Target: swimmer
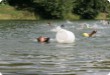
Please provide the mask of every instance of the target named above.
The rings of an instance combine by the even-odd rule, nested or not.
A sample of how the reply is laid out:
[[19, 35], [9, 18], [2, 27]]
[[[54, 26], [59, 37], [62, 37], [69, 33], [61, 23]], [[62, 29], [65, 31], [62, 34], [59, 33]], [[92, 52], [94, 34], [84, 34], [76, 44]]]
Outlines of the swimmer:
[[98, 32], [95, 30], [90, 33], [83, 33], [83, 36], [87, 37], [91, 37]]
[[48, 37], [41, 36], [37, 38], [37, 41], [41, 43], [45, 43], [44, 42], [48, 43], [50, 39], [49, 37]]
[[65, 25], [63, 24], [61, 25], [59, 26], [61, 27], [65, 27]]

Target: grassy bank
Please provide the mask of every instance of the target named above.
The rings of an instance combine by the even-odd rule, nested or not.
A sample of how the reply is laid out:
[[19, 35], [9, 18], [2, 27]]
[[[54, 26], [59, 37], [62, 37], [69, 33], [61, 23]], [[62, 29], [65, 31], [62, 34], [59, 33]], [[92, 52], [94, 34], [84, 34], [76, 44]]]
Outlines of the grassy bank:
[[100, 13], [100, 15], [99, 13], [95, 19], [110, 19], [107, 15], [106, 13]]
[[[8, 5], [0, 4], [0, 20], [37, 20], [41, 19], [39, 15], [33, 15], [35, 14], [31, 12], [24, 10], [26, 11], [20, 10], [16, 10], [15, 8]], [[68, 13], [70, 14], [65, 15], [65, 19], [75, 20], [79, 20], [80, 18], [80, 16], [74, 14], [74, 16], [72, 13]], [[97, 16], [95, 19], [106, 19], [110, 19], [110, 18], [107, 18], [106, 14], [105, 13], [101, 13], [98, 15]]]
[[[38, 15], [34, 15], [34, 13], [28, 11], [16, 10], [15, 8], [8, 5], [0, 4], [0, 20], [38, 20], [42, 18]], [[66, 15], [65, 18], [66, 19], [74, 20], [78, 20], [80, 17], [78, 15], [74, 15], [70, 13]]]
[[34, 15], [35, 14], [27, 11], [23, 11], [19, 10], [19, 11], [12, 7], [8, 5], [6, 5], [0, 4], [0, 20], [35, 20], [40, 18], [38, 17], [37, 17]]

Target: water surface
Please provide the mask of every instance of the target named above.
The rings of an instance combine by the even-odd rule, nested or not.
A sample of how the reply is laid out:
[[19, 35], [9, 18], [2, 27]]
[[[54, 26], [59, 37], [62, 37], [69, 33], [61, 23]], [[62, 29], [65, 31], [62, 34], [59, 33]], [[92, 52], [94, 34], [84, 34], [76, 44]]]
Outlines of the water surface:
[[[99, 21], [74, 21], [70, 22], [64, 21], [52, 21], [52, 26], [50, 26], [46, 23], [49, 21], [0, 21], [0, 72], [4, 73], [2, 74], [5, 75], [107, 75], [110, 71], [110, 24], [106, 25], [108, 24], [105, 25]], [[55, 37], [56, 33], [51, 31], [54, 27], [61, 25], [62, 24], [66, 25], [65, 26], [64, 28], [73, 32], [75, 33], [76, 39], [75, 43], [69, 44], [60, 44], [55, 41]], [[39, 43], [34, 39], [42, 35], [50, 37], [52, 40], [49, 42], [51, 43]], [[82, 33], [86, 32], [90, 32], [93, 30], [97, 30], [97, 34], [93, 37], [91, 38], [87, 38], [82, 36]], [[87, 27], [82, 28], [81, 25], [86, 23], [90, 25], [90, 28], [85, 28]]]

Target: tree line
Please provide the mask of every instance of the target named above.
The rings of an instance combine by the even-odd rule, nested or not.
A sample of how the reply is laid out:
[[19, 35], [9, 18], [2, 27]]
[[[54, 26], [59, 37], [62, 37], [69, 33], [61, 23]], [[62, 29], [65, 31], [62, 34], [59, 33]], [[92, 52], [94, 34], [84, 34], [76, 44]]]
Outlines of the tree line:
[[38, 14], [43, 18], [48, 19], [66, 19], [64, 18], [68, 15], [66, 14], [74, 14], [79, 15], [81, 19], [93, 19], [100, 13], [106, 13], [108, 18], [109, 16], [110, 18], [110, 3], [106, 0], [3, 0], [5, 3], [10, 5], [14, 7], [18, 10], [27, 10], [31, 12], [35, 12], [33, 13]]

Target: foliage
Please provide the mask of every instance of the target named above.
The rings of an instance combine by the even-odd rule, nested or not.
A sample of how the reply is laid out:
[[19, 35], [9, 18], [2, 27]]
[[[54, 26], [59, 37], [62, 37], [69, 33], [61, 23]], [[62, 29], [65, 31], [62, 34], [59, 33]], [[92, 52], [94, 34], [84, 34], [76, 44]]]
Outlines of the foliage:
[[100, 13], [105, 13], [110, 14], [110, 3], [106, 0], [6, 0], [6, 4], [7, 3], [12, 6], [13, 6], [18, 10], [27, 10], [31, 12], [35, 12], [33, 13], [38, 14], [43, 18], [50, 19], [63, 19], [67, 18], [67, 14], [76, 14], [81, 16], [81, 18], [86, 19], [93, 19]]
[[38, 20], [39, 18], [39, 16], [35, 16], [34, 13], [27, 11], [28, 10], [23, 11], [21, 10], [17, 11], [14, 7], [7, 5], [3, 5], [5, 4], [1, 5], [0, 6], [0, 20]]
[[39, 8], [39, 11], [42, 11], [46, 18], [59, 18], [63, 19], [67, 13], [71, 12], [72, 10], [72, 2], [74, 1], [70, 0], [42, 0], [38, 1], [40, 0], [35, 0], [35, 2], [37, 6], [37, 11]]

